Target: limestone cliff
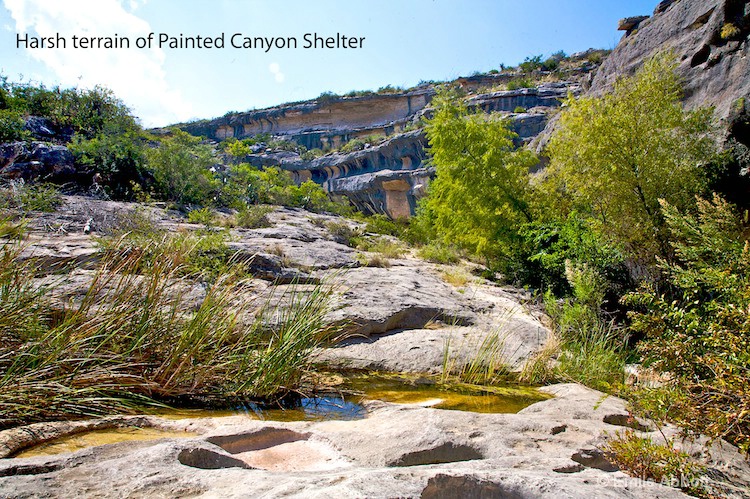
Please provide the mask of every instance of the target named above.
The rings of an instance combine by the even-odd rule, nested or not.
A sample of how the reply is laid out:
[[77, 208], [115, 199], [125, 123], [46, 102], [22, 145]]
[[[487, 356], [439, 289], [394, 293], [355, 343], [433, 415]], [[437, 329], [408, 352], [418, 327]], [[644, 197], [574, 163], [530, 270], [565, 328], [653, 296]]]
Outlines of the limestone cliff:
[[[430, 101], [435, 92], [434, 87], [427, 86], [408, 92], [348, 98], [337, 97], [224, 116], [219, 119], [188, 124], [181, 127], [192, 134], [220, 140], [230, 137], [242, 138], [264, 133], [293, 141], [308, 148], [335, 149], [353, 139], [373, 136], [388, 137], [380, 144], [367, 144], [364, 149], [346, 154], [333, 152], [312, 160], [304, 160], [299, 154], [288, 151], [262, 150], [239, 159], [258, 167], [278, 166], [290, 172], [297, 182], [312, 180], [320, 184], [333, 196], [346, 196], [358, 209], [367, 213], [381, 213], [397, 218], [410, 216], [435, 171], [425, 163], [427, 142], [422, 130], [403, 131], [407, 125], [419, 125], [421, 117], [430, 114]], [[486, 111], [507, 114], [513, 129], [519, 136], [518, 145], [533, 138], [545, 128], [551, 110], [559, 105], [568, 92], [580, 93], [580, 86], [573, 82], [544, 83], [540, 87], [472, 94], [467, 99], [468, 106]], [[481, 81], [504, 81], [505, 75], [487, 76]], [[465, 87], [471, 91], [473, 85], [466, 82]]]
[[701, 106], [715, 106], [718, 118], [729, 119], [736, 107], [745, 107], [742, 99], [750, 95], [750, 46], [747, 41], [750, 30], [750, 2], [739, 0], [674, 0], [661, 2], [652, 17], [640, 20], [636, 26], [631, 26], [609, 58], [605, 60], [595, 75], [591, 89], [592, 94], [602, 93], [620, 76], [633, 73], [650, 55], [667, 50], [674, 51], [679, 63], [677, 71], [683, 81], [685, 106], [689, 108]]

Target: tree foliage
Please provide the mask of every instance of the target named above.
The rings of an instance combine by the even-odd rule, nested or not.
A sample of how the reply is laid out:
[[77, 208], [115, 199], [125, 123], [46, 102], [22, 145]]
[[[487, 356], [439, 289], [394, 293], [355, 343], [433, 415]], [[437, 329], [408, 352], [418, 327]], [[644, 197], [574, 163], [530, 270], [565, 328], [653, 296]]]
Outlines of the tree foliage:
[[550, 142], [549, 151], [551, 159], [549, 179], [562, 197], [583, 208], [600, 220], [613, 239], [624, 244], [631, 255], [647, 262], [653, 260], [653, 255], [667, 256], [669, 250], [658, 200], [664, 199], [676, 207], [683, 208], [692, 204], [695, 195], [704, 191], [706, 184], [705, 166], [715, 154], [715, 146], [710, 134], [713, 129], [710, 108], [688, 112], [683, 110], [680, 102], [681, 86], [674, 71], [676, 64], [672, 55], [662, 54], [648, 60], [634, 76], [620, 79], [615, 85], [612, 92], [599, 97], [568, 98], [560, 120], [560, 128]]
[[529, 181], [529, 170], [538, 160], [529, 150], [515, 148], [514, 141], [517, 135], [510, 130], [508, 122], [497, 115], [486, 115], [480, 111], [470, 112], [454, 90], [441, 89], [433, 100], [434, 114], [426, 126], [431, 162], [436, 168], [436, 178], [429, 186], [429, 195], [424, 201], [418, 216], [428, 218], [436, 234], [447, 243], [461, 245], [496, 262], [507, 261], [516, 251], [519, 227], [533, 219], [531, 204], [532, 191]]
[[156, 191], [164, 198], [184, 204], [205, 204], [211, 198], [216, 186], [216, 181], [210, 169], [215, 162], [211, 148], [201, 143], [201, 139], [179, 130], [173, 130], [170, 136], [163, 138], [159, 147], [146, 150], [148, 165], [154, 177]]

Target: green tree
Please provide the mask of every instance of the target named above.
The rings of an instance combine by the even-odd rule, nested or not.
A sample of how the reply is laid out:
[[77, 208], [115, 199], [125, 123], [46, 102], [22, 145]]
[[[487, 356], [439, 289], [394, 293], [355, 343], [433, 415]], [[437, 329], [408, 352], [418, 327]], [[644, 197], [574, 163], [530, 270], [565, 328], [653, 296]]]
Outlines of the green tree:
[[215, 162], [211, 148], [201, 143], [201, 139], [179, 130], [173, 130], [171, 135], [164, 138], [158, 148], [151, 149], [147, 151], [148, 166], [154, 177], [156, 190], [163, 198], [185, 204], [199, 204], [203, 205], [212, 202], [216, 189], [216, 181], [210, 169]]
[[461, 245], [487, 258], [494, 264], [507, 265], [516, 252], [520, 238], [518, 232], [521, 225], [532, 221], [532, 189], [529, 182], [529, 171], [537, 162], [537, 158], [528, 150], [516, 148], [513, 141], [518, 136], [510, 130], [506, 120], [495, 114], [487, 115], [478, 110], [471, 113], [454, 89], [440, 89], [433, 100], [434, 116], [425, 124], [431, 162], [436, 167], [436, 178], [429, 186], [429, 196], [424, 199], [418, 217], [428, 218], [436, 234], [447, 243]]
[[550, 142], [549, 151], [551, 162], [548, 179], [563, 199], [568, 199], [600, 220], [602, 229], [617, 242], [623, 244], [630, 255], [648, 264], [656, 254], [666, 256], [670, 253], [658, 200], [664, 199], [680, 209], [694, 203], [694, 196], [706, 188], [705, 166], [717, 152], [710, 134], [713, 130], [712, 109], [700, 109], [689, 113], [681, 107], [681, 87], [675, 72], [676, 62], [671, 54], [660, 54], [647, 61], [634, 76], [620, 79], [611, 92], [600, 97], [568, 98], [560, 120], [560, 127]]

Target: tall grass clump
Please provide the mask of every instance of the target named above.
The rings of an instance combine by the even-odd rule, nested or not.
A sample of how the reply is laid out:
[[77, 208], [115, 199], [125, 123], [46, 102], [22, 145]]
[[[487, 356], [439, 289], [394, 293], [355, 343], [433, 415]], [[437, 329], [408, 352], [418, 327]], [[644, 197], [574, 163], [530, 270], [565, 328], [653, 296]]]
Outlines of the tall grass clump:
[[505, 346], [505, 338], [497, 330], [487, 335], [477, 347], [475, 352], [467, 358], [459, 358], [452, 353], [452, 341], [449, 337], [444, 344], [441, 378], [441, 383], [449, 383], [455, 381], [478, 385], [491, 385], [502, 381], [510, 371], [504, 352]]
[[196, 283], [183, 276], [183, 254], [168, 245], [152, 248], [148, 263], [146, 251], [107, 251], [83, 293], [71, 299], [51, 298], [65, 293], [64, 280], [43, 289], [31, 285], [34, 265], [18, 259], [21, 247], [18, 243], [6, 242], [0, 252], [0, 428], [40, 421], [140, 411], [147, 405], [196, 398], [217, 403], [240, 399], [278, 398], [296, 389], [312, 365], [311, 352], [338, 332], [323, 319], [331, 297], [331, 288], [324, 283], [305, 290], [292, 286], [283, 294], [259, 303], [237, 297], [243, 281], [237, 273], [225, 272], [206, 288], [203, 299], [189, 298]]
[[551, 292], [545, 294], [545, 307], [553, 323], [553, 332], [549, 344], [527, 362], [520, 376], [524, 382], [543, 383], [565, 381], [574, 381], [609, 393], [624, 383], [625, 343], [622, 333], [613, 321], [607, 320], [601, 309], [605, 294], [605, 282], [594, 269], [584, 264], [578, 266], [566, 262], [566, 276], [573, 291], [573, 298], [557, 300]]

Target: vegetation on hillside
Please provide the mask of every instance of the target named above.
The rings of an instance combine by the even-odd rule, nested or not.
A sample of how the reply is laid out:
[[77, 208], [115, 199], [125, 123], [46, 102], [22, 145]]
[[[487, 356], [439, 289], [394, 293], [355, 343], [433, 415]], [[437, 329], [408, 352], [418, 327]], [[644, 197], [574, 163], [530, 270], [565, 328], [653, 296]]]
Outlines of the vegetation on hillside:
[[[556, 332], [549, 345], [527, 364], [521, 378], [533, 382], [572, 380], [628, 397], [641, 415], [676, 422], [686, 429], [729, 440], [747, 451], [750, 447], [748, 408], [750, 377], [749, 287], [746, 278], [748, 259], [747, 207], [732, 206], [709, 188], [717, 184], [715, 166], [722, 163], [711, 109], [683, 110], [680, 103], [681, 90], [672, 55], [663, 53], [646, 62], [634, 76], [620, 79], [608, 95], [567, 100], [548, 151], [551, 164], [541, 176], [528, 174], [535, 160], [528, 152], [512, 148], [512, 134], [500, 119], [468, 113], [452, 90], [441, 90], [435, 100], [435, 114], [426, 124], [430, 157], [438, 173], [412, 224], [429, 244], [457, 245], [512, 281], [540, 289]], [[625, 362], [638, 362], [663, 378], [661, 388], [625, 387]], [[542, 61], [536, 57], [526, 63], [535, 66]]]

